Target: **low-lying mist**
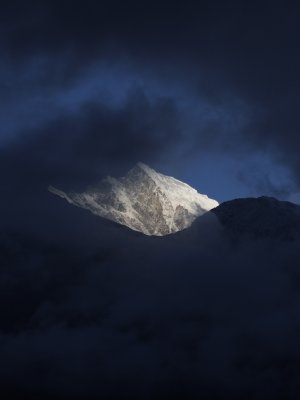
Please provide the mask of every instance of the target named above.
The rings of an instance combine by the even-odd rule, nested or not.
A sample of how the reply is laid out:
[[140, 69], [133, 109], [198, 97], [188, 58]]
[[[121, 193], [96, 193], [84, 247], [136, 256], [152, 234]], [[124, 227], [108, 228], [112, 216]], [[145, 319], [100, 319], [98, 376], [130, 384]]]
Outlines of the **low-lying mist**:
[[34, 223], [30, 233], [21, 226], [1, 235], [0, 289], [1, 317], [0, 355], [1, 359], [0, 380], [4, 382], [7, 395], [23, 398], [97, 398], [140, 398], [151, 399], [167, 396], [175, 398], [233, 398], [278, 399], [291, 393], [300, 393], [297, 373], [299, 369], [300, 353], [297, 346], [300, 327], [299, 311], [300, 307], [299, 240], [234, 238], [226, 233], [215, 216], [209, 213], [197, 220], [190, 229], [165, 237], [148, 237], [93, 216], [89, 212], [64, 204], [63, 200], [54, 198], [52, 212], [44, 213], [44, 219]]

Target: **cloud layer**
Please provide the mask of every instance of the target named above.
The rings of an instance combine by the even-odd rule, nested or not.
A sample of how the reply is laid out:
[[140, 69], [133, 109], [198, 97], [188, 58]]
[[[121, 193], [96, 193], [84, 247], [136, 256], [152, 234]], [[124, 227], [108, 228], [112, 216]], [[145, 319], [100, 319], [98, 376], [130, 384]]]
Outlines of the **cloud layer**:
[[[298, 337], [299, 281], [297, 267], [299, 261], [298, 241], [279, 242], [275, 239], [241, 240], [237, 243], [225, 237], [222, 229], [214, 218], [200, 219], [192, 229], [170, 237], [158, 238], [147, 237], [107, 223], [83, 210], [64, 204], [62, 200], [54, 198], [57, 218], [53, 221], [54, 229], [38, 239], [36, 235], [2, 235], [1, 248], [1, 365], [0, 376], [7, 394], [18, 396], [64, 398], [76, 395], [80, 398], [99, 397], [158, 398], [166, 396], [196, 398], [206, 395], [210, 398], [279, 398], [283, 394], [289, 398], [299, 395], [297, 376], [299, 355], [295, 346]], [[63, 214], [57, 213], [62, 206]]]

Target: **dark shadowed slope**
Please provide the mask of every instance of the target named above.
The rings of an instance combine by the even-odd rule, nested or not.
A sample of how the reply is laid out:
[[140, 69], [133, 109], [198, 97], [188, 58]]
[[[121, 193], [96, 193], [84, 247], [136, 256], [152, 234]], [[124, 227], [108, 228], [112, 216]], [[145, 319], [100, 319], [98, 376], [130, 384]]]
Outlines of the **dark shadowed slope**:
[[264, 237], [288, 239], [292, 239], [300, 235], [300, 206], [296, 204], [285, 201], [280, 201], [275, 198], [262, 196], [258, 198], [248, 198], [236, 199], [225, 202], [212, 210], [222, 224], [229, 231], [234, 234], [240, 235], [241, 234], [253, 237]]

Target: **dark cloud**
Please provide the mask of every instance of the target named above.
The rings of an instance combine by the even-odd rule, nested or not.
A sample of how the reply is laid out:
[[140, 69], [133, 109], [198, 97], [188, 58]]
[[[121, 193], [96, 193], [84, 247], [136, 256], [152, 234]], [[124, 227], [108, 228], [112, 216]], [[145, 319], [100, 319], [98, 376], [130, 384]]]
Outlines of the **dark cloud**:
[[[193, 122], [193, 135], [189, 135], [191, 128], [189, 121], [190, 116], [178, 111], [186, 122], [186, 143], [190, 141], [195, 150], [214, 152], [219, 147], [225, 152], [236, 154], [245, 149], [250, 153], [263, 149], [277, 162], [286, 164], [294, 172], [297, 182], [299, 178], [298, 148], [299, 144], [298, 136], [299, 126], [297, 114], [299, 85], [298, 73], [300, 60], [297, 52], [299, 37], [298, 27], [299, 7], [292, 1], [283, 5], [279, 2], [252, 2], [246, 5], [236, 1], [225, 2], [213, 1], [208, 4], [204, 2], [170, 3], [159, 4], [154, 2], [100, 2], [88, 1], [83, 5], [79, 2], [27, 2], [26, 6], [20, 2], [5, 6], [1, 15], [2, 75], [10, 83], [4, 82], [3, 103], [12, 95], [10, 105], [5, 105], [5, 115], [11, 121], [22, 119], [22, 125], [27, 127], [26, 114], [28, 120], [37, 118], [29, 110], [22, 116], [22, 107], [16, 107], [21, 87], [22, 104], [38, 94], [39, 98], [48, 99], [48, 103], [43, 100], [42, 107], [34, 101], [30, 110], [39, 108], [39, 114], [52, 107], [54, 112], [50, 119], [54, 121], [63, 110], [53, 94], [64, 92], [86, 78], [87, 70], [103, 62], [108, 69], [117, 65], [126, 74], [130, 67], [136, 77], [141, 73], [157, 81], [162, 95], [165, 90], [164, 83], [169, 82], [185, 88], [187, 100], [193, 98], [190, 108], [194, 108], [195, 98], [207, 105], [224, 111], [221, 117], [212, 117], [209, 123], [203, 123], [202, 113]], [[147, 144], [153, 134], [146, 129], [143, 133], [143, 139]], [[233, 107], [232, 100], [239, 100], [242, 107]], [[161, 155], [167, 158], [170, 153], [162, 147]], [[236, 116], [244, 115], [246, 110], [246, 115], [241, 125]], [[86, 100], [93, 102], [96, 108], [98, 103], [94, 97]], [[22, 75], [25, 70], [29, 71], [29, 78]], [[233, 127], [236, 121], [238, 128]]]
[[143, 159], [155, 159], [163, 149], [170, 147], [180, 134], [179, 118], [176, 112], [176, 106], [171, 99], [163, 97], [159, 98], [154, 101], [149, 100], [141, 90], [134, 90], [128, 97], [125, 102], [120, 108], [114, 109], [102, 104], [88, 103], [83, 105], [77, 112], [60, 115], [53, 121], [41, 126], [34, 131], [28, 132], [17, 144], [13, 143], [9, 149], [3, 149], [3, 159], [13, 162], [11, 166], [12, 172], [16, 170], [36, 181], [40, 180], [44, 183], [59, 179], [65, 183], [70, 180], [87, 183], [88, 179], [97, 179], [118, 166], [128, 167], [129, 163]]

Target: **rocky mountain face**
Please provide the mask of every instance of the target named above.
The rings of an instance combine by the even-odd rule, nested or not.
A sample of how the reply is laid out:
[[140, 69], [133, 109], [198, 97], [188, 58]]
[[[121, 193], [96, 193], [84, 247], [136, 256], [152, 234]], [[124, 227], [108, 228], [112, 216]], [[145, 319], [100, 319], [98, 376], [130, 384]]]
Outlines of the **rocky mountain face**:
[[88, 188], [84, 193], [67, 193], [50, 186], [49, 191], [63, 198], [72, 204], [89, 210], [96, 215], [106, 218], [148, 235], [164, 236], [182, 230], [190, 226], [195, 219], [218, 205], [218, 202], [199, 193], [188, 185], [172, 177], [166, 176], [157, 172], [143, 163], [139, 163], [123, 177], [119, 179], [108, 177], [95, 186]]
[[218, 207], [211, 210], [218, 218], [227, 231], [237, 236], [246, 235], [253, 238], [266, 237], [270, 238], [293, 239], [300, 235], [300, 205], [285, 201], [280, 201], [274, 198], [264, 196], [257, 198], [246, 198], [236, 199], [222, 203]]

